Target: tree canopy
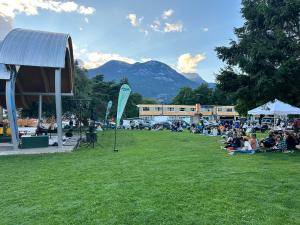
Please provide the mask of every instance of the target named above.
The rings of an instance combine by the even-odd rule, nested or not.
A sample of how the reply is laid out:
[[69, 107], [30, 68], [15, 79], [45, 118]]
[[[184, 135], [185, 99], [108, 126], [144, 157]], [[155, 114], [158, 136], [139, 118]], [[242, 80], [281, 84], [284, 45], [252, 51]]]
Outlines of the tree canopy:
[[[75, 65], [74, 90], [74, 97], [63, 97], [62, 101], [63, 103], [63, 111], [65, 118], [71, 115], [75, 115], [79, 116], [78, 101], [80, 99], [90, 100], [88, 106], [82, 112], [83, 120], [86, 121], [90, 116], [92, 110], [95, 117], [98, 121], [104, 118], [108, 101], [112, 100], [113, 105], [110, 113], [111, 117], [115, 117], [117, 110], [117, 104], [119, 91], [122, 84], [128, 83], [128, 79], [125, 77], [117, 83], [112, 81], [104, 81], [104, 75], [99, 74], [92, 78], [89, 78], [85, 69], [79, 67], [77, 63]], [[145, 99], [138, 93], [131, 93], [126, 106], [124, 113], [124, 117], [138, 117], [138, 109], [136, 105], [143, 103], [147, 104], [151, 103], [155, 103], [155, 101], [151, 99]], [[55, 115], [55, 103], [53, 98], [49, 103], [43, 102], [43, 116], [47, 117]], [[34, 103], [30, 109], [26, 109], [22, 110], [21, 117], [37, 117], [38, 111], [38, 104]]]
[[248, 110], [275, 98], [300, 107], [300, 0], [243, 0], [241, 12], [245, 21], [242, 27], [233, 29], [237, 39], [231, 41], [229, 47], [216, 47], [218, 57], [228, 65], [220, 71], [217, 77], [217, 87], [233, 96], [237, 104], [237, 110], [244, 115]]
[[210, 88], [209, 89], [208, 84], [202, 84], [194, 90], [188, 87], [184, 87], [180, 89], [179, 93], [175, 96], [172, 102], [172, 104], [194, 105], [195, 104], [199, 103], [203, 105], [231, 105], [233, 104], [233, 100], [230, 94], [227, 94], [220, 89], [218, 88]]

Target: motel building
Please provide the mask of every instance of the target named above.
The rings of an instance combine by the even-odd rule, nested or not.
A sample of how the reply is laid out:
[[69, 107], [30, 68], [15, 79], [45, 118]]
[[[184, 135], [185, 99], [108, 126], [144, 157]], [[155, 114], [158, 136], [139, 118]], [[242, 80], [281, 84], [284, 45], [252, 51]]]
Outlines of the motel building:
[[203, 105], [198, 104], [194, 105], [174, 105], [152, 104], [141, 104], [136, 106], [139, 108], [139, 118], [151, 121], [165, 121], [167, 120], [172, 121], [177, 120], [181, 120], [185, 121], [189, 123], [197, 123], [202, 118], [212, 122], [213, 121], [225, 120], [227, 121], [231, 120], [235, 120], [239, 118], [239, 114], [235, 110], [234, 106]]
[[197, 117], [199, 117], [207, 120], [208, 121], [212, 121], [227, 120], [225, 121], [235, 120], [239, 119], [239, 115], [237, 111], [236, 112], [234, 106], [229, 106], [209, 105], [204, 105], [196, 104], [196, 112], [194, 118], [193, 116], [193, 121], [196, 122], [197, 122]]
[[139, 118], [151, 121], [158, 121], [156, 122], [164, 121], [169, 120], [167, 121], [181, 120], [185, 121], [189, 123], [191, 122], [191, 118], [195, 115], [196, 110], [196, 106], [194, 105], [174, 105], [154, 104], [142, 104], [137, 106], [139, 109]]

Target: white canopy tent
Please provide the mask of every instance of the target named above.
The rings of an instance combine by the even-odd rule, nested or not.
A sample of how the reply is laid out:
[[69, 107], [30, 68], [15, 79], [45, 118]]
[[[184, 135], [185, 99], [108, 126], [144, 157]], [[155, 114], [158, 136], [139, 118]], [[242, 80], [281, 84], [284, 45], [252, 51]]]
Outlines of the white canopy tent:
[[300, 115], [300, 108], [293, 106], [275, 99], [274, 101], [271, 101], [263, 105], [249, 111], [248, 112], [249, 115], [262, 115], [260, 114], [267, 115]]

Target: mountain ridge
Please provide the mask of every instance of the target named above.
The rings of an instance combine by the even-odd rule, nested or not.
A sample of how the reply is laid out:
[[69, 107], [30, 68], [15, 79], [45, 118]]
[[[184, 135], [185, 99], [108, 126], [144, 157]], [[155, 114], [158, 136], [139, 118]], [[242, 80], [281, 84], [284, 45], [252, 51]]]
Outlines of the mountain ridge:
[[[127, 63], [122, 61], [115, 60], [111, 60], [101, 66], [100, 67], [88, 70], [88, 75], [90, 78], [95, 76], [98, 74], [103, 74], [106, 81], [114, 81], [118, 82], [125, 77], [127, 78], [131, 87], [133, 91], [141, 94], [145, 97], [157, 99], [163, 102], [168, 102], [177, 95], [178, 91], [183, 87], [189, 87], [194, 88], [198, 87], [201, 83], [200, 81], [204, 81], [202, 83], [207, 83], [198, 75], [200, 79], [193, 80], [186, 77], [188, 75], [183, 75], [172, 68], [168, 65], [159, 61], [152, 60], [145, 62], [139, 62], [132, 64]], [[195, 78], [195, 74], [192, 76]]]

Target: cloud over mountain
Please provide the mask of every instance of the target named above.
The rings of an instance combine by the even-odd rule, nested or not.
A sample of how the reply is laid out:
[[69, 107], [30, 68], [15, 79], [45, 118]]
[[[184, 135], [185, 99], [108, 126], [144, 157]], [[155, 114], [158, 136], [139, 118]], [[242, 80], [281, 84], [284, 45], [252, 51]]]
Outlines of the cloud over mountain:
[[179, 57], [177, 61], [177, 68], [180, 72], [185, 73], [195, 73], [197, 69], [198, 63], [202, 61], [206, 58], [204, 54], [198, 54], [194, 56], [191, 56], [193, 55], [189, 53], [185, 53], [180, 56]]

